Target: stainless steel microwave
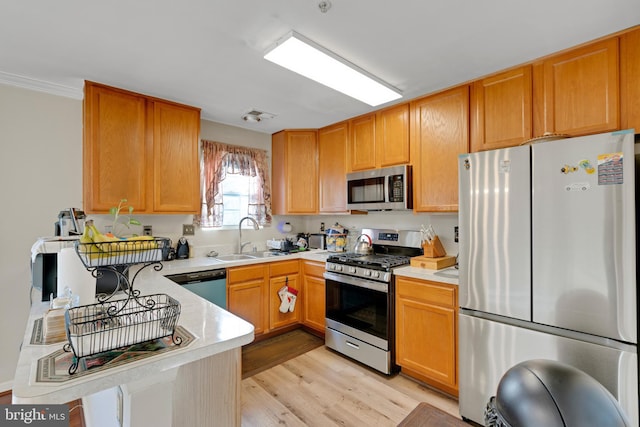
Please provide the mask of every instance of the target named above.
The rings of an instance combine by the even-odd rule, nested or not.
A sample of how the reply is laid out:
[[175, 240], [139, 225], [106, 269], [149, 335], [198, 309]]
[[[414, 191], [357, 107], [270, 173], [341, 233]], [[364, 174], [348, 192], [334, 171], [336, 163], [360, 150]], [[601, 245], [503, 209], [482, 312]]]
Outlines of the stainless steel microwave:
[[352, 210], [409, 210], [413, 208], [412, 180], [412, 167], [408, 165], [397, 166], [357, 172], [347, 174], [347, 209]]

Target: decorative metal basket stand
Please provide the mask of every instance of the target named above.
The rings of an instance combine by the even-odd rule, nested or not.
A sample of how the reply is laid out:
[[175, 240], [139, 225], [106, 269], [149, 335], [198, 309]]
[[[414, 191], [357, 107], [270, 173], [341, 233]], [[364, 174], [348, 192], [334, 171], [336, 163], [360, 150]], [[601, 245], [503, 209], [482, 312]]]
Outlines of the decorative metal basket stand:
[[[112, 271], [118, 278], [118, 287], [110, 294], [98, 294], [97, 303], [70, 308], [65, 312], [65, 323], [68, 340], [64, 347], [64, 351], [73, 351], [74, 356], [72, 364], [69, 368], [69, 374], [74, 374], [77, 370], [81, 358], [135, 344], [171, 336], [175, 345], [181, 345], [182, 338], [174, 334], [180, 312], [180, 303], [169, 295], [163, 294], [141, 295], [139, 290], [134, 289], [133, 284], [139, 273], [150, 265], [157, 271], [162, 269], [162, 255], [164, 250], [168, 248], [169, 240], [164, 238], [155, 238], [151, 240], [143, 240], [97, 243], [84, 243], [76, 242], [76, 251], [86, 268], [97, 278], [105, 271]], [[136, 264], [143, 264], [129, 281], [128, 273], [129, 267]], [[127, 297], [122, 299], [113, 299], [120, 289]]]

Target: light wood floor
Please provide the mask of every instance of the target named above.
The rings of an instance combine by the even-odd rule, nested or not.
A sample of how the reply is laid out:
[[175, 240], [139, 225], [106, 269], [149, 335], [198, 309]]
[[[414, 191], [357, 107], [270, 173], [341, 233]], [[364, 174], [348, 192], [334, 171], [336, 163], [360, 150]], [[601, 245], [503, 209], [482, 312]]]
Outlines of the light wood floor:
[[293, 426], [396, 426], [421, 402], [427, 402], [459, 418], [457, 401], [427, 388], [402, 375], [387, 377], [349, 360], [323, 346], [246, 379], [242, 381], [242, 427]]

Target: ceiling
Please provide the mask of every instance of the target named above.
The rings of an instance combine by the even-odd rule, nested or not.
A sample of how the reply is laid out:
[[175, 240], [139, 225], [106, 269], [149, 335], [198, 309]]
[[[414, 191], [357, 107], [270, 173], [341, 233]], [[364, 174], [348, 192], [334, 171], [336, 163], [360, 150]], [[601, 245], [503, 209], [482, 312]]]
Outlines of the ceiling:
[[[640, 0], [407, 0], [394, 2], [379, 0], [331, 0], [332, 6], [325, 14], [319, 10], [319, 0], [113, 0], [100, 2], [83, 0], [8, 0], [0, 4], [0, 82], [80, 98], [85, 79], [202, 108], [202, 118], [269, 134], [287, 128], [318, 128], [383, 107], [371, 107], [293, 73], [263, 59], [263, 52], [276, 40], [293, 29], [399, 89], [408, 100], [639, 24], [640, 20]], [[242, 121], [242, 114], [254, 109], [271, 113], [276, 117], [256, 123]]]

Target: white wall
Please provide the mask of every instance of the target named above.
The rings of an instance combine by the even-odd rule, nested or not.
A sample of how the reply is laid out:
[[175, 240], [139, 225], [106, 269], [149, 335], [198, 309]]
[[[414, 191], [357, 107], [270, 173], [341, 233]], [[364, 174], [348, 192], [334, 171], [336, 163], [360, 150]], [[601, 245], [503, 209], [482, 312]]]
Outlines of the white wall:
[[[3, 237], [0, 252], [0, 373], [0, 391], [10, 389], [29, 310], [30, 284], [30, 248], [38, 237], [52, 235], [59, 210], [71, 207], [82, 208], [82, 105], [80, 101], [0, 84], [0, 141], [2, 152], [0, 159], [0, 197], [2, 201], [0, 217], [0, 233]], [[243, 230], [243, 240], [251, 240], [262, 250], [267, 239], [284, 237], [277, 229], [278, 222], [289, 221], [293, 227], [293, 232], [318, 232], [322, 221], [327, 226], [337, 222], [356, 231], [364, 227], [385, 227], [403, 229], [419, 229], [421, 224], [433, 224], [449, 254], [457, 253], [457, 244], [453, 243], [453, 226], [457, 224], [457, 214], [415, 215], [411, 213], [380, 212], [367, 215], [347, 216], [275, 216], [273, 226], [259, 231]], [[271, 151], [271, 135], [207, 121], [202, 121], [200, 137], [225, 143], [250, 146]], [[198, 230], [189, 240], [197, 256], [211, 249], [233, 253], [237, 247], [238, 230]], [[171, 237], [175, 242], [181, 234], [182, 224], [192, 223], [192, 215], [137, 215], [133, 216], [146, 225], [153, 225], [153, 235]], [[93, 216], [99, 226], [108, 220], [108, 216]]]
[[0, 85], [0, 141], [2, 154], [0, 160], [0, 198], [2, 205], [0, 216], [0, 234], [2, 238], [0, 253], [0, 347], [0, 390], [8, 388], [13, 377], [21, 341], [24, 334], [29, 307], [30, 267], [29, 263], [31, 246], [38, 236], [52, 235], [58, 212], [65, 207], [81, 206], [82, 107], [81, 101]]
[[420, 230], [422, 225], [427, 226], [431, 224], [438, 235], [448, 255], [457, 256], [458, 244], [454, 242], [454, 226], [458, 225], [458, 218], [457, 213], [451, 214], [415, 214], [411, 211], [407, 212], [395, 212], [370, 212], [366, 215], [315, 216], [308, 217], [304, 217], [302, 226], [309, 232], [320, 232], [320, 223], [324, 222], [327, 228], [337, 222], [341, 225], [350, 229], [350, 233], [356, 238], [362, 228], [387, 228], [403, 230]]

